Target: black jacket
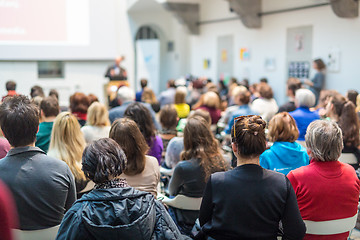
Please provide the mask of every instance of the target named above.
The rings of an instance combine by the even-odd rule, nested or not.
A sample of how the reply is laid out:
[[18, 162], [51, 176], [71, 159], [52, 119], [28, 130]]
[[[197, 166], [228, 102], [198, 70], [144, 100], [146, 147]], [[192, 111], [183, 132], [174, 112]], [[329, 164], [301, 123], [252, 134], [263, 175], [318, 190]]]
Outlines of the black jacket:
[[65, 239], [69, 240], [74, 239], [78, 240], [85, 239], [89, 240], [100, 239], [124, 239], [135, 240], [139, 239], [150, 240], [177, 239], [182, 239], [179, 231], [163, 205], [159, 202], [149, 193], [136, 190], [130, 187], [125, 188], [99, 189], [93, 190], [74, 203], [70, 210], [66, 214], [62, 222], [56, 239], [60, 240]]

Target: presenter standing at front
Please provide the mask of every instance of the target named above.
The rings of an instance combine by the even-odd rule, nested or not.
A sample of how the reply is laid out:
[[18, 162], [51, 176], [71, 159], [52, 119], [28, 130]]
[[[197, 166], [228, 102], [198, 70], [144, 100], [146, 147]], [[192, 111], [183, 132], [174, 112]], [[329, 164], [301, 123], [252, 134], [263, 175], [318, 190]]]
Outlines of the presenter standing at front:
[[111, 80], [109, 81], [118, 80], [127, 80], [127, 74], [126, 69], [125, 69], [120, 66], [121, 64], [121, 63], [125, 58], [124, 56], [120, 56], [115, 59], [115, 63], [108, 68], [106, 72], [105, 77], [107, 77]]
[[315, 106], [318, 103], [320, 92], [323, 88], [325, 84], [325, 72], [326, 66], [322, 59], [315, 59], [313, 63], [313, 67], [316, 71], [316, 73], [313, 79], [304, 81], [304, 84], [308, 85], [310, 90], [315, 94], [316, 98], [316, 102]]

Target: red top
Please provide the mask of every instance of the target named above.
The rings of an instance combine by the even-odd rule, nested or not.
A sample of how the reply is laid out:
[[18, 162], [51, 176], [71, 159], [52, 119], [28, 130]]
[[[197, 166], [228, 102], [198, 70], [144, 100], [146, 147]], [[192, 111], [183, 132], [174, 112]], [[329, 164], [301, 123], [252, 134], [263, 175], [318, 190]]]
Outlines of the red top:
[[6, 97], [18, 96], [18, 95], [15, 90], [11, 90], [9, 91], [8, 91], [7, 95], [2, 97], [2, 100], [3, 102]]
[[[299, 168], [290, 172], [287, 176], [293, 186], [297, 199], [299, 207], [303, 220], [320, 221], [334, 220], [352, 217], [357, 213], [357, 209], [359, 197], [360, 183], [353, 168], [349, 165], [338, 161], [324, 162], [320, 162], [312, 159], [310, 165]], [[313, 235], [307, 234], [304, 239], [320, 239], [335, 240], [347, 239], [349, 232], [345, 233], [333, 235]]]
[[211, 107], [210, 107], [203, 105], [196, 109], [201, 109], [205, 111], [209, 112], [212, 122], [211, 124], [214, 125], [212, 124], [217, 124], [217, 123], [221, 117], [221, 110]]
[[17, 221], [15, 213], [15, 207], [14, 202], [11, 196], [11, 194], [5, 185], [1, 182], [0, 183], [0, 238], [3, 240], [10, 240], [14, 239], [12, 233], [11, 228], [16, 228], [17, 226]]

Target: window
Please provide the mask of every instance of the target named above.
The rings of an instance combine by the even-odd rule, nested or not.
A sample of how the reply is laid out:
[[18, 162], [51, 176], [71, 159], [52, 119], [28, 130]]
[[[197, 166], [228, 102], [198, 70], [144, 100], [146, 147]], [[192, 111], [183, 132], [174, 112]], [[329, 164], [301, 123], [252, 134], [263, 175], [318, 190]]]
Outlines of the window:
[[39, 61], [38, 64], [38, 78], [64, 78], [64, 66], [63, 62], [59, 61]]

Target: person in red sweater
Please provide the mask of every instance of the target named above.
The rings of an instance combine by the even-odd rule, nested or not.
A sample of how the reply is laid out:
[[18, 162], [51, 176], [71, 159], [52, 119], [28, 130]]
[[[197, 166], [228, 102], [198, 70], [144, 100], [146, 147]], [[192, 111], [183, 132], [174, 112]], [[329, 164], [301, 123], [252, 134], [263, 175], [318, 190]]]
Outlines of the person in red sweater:
[[11, 229], [16, 228], [17, 224], [17, 220], [15, 212], [15, 206], [10, 192], [4, 184], [0, 180], [0, 239], [5, 240], [13, 240], [14, 238]]
[[[307, 233], [304, 239], [346, 240], [349, 235], [349, 231], [355, 226], [360, 187], [360, 182], [356, 175], [355, 170], [349, 165], [338, 161], [343, 147], [342, 131], [335, 122], [324, 120], [318, 120], [311, 123], [307, 129], [305, 139], [308, 153], [311, 159], [310, 165], [299, 168], [290, 172], [287, 176], [291, 183], [295, 191], [301, 215], [307, 227]], [[319, 232], [320, 227], [325, 231]], [[313, 229], [315, 225], [316, 231]]]

